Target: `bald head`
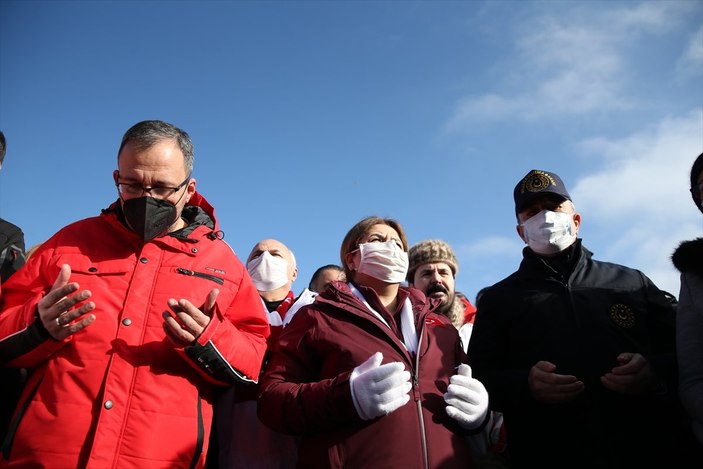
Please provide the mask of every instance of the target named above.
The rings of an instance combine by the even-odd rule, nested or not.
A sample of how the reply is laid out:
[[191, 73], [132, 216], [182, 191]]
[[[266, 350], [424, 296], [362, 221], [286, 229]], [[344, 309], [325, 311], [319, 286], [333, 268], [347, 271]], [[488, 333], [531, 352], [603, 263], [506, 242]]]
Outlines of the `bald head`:
[[289, 266], [296, 267], [296, 263], [295, 258], [291, 250], [283, 243], [275, 239], [266, 239], [260, 241], [254, 246], [247, 259], [247, 263], [253, 259], [259, 257], [264, 251], [268, 251], [272, 255], [284, 258], [289, 264]]
[[[251, 251], [247, 259], [247, 268], [254, 281], [261, 296], [267, 301], [277, 301], [285, 297], [290, 290], [293, 282], [296, 280], [298, 273], [295, 257], [290, 249], [283, 243], [275, 239], [265, 239], [258, 242]], [[264, 287], [268, 280], [276, 280], [264, 278], [268, 275], [275, 275], [275, 267], [272, 266], [280, 265], [280, 261], [285, 261], [286, 265], [286, 276], [287, 282], [279, 287], [281, 281], [276, 281], [271, 285], [275, 287], [272, 290], [270, 286]], [[264, 256], [271, 256], [273, 263], [256, 262]]]

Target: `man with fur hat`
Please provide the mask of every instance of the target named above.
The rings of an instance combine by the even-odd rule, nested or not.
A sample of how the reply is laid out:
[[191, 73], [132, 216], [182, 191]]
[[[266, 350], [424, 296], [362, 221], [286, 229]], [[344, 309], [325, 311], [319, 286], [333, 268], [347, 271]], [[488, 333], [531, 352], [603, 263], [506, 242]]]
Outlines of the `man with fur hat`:
[[[429, 298], [439, 302], [437, 311], [448, 317], [459, 331], [464, 351], [467, 350], [476, 309], [463, 294], [455, 291], [455, 279], [459, 269], [455, 253], [449, 244], [436, 238], [422, 241], [412, 246], [409, 251], [409, 266], [407, 280], [409, 285], [420, 290]], [[504, 467], [503, 461], [506, 444], [502, 416], [496, 412], [491, 412], [491, 416], [483, 432], [470, 437], [469, 441], [477, 461], [482, 461], [482, 464], [497, 468]]]
[[433, 239], [419, 242], [409, 249], [409, 267], [407, 277], [409, 285], [420, 290], [428, 297], [440, 301], [438, 311], [448, 317], [456, 328], [460, 329], [465, 323], [472, 323], [476, 309], [463, 295], [457, 295], [455, 291], [455, 279], [458, 272], [458, 263], [454, 252], [450, 246], [442, 240]]
[[570, 468], [683, 467], [679, 443], [681, 415], [678, 411], [674, 326], [675, 313], [672, 303], [642, 272], [623, 266], [595, 260], [577, 236], [582, 221], [560, 176], [548, 171], [532, 170], [516, 184], [514, 195], [517, 233], [526, 244], [519, 269], [503, 280], [485, 289], [480, 297], [468, 354], [474, 375], [484, 383], [490, 394], [492, 408], [503, 413], [512, 467]]

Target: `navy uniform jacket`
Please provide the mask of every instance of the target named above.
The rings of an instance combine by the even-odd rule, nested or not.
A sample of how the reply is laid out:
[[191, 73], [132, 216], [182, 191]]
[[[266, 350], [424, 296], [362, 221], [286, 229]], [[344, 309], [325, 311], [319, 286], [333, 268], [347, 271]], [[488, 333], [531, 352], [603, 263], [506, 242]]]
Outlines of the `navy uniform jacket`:
[[[578, 241], [561, 255], [562, 275], [528, 247], [523, 251], [524, 258], [517, 272], [485, 290], [480, 300], [468, 353], [474, 376], [486, 385], [493, 409], [504, 412], [508, 449], [518, 467], [584, 467], [595, 468], [646, 467], [660, 456], [670, 458], [672, 426], [677, 426], [675, 335], [675, 308], [665, 295], [641, 272], [624, 266], [593, 260], [589, 251]], [[617, 356], [624, 352], [640, 353], [647, 358], [657, 377], [657, 385], [652, 391], [640, 396], [618, 394], [608, 390], [600, 383], [600, 377], [618, 365]], [[554, 363], [558, 374], [574, 375], [584, 382], [585, 389], [577, 399], [564, 404], [542, 404], [532, 398], [528, 386], [528, 372], [541, 359]]]

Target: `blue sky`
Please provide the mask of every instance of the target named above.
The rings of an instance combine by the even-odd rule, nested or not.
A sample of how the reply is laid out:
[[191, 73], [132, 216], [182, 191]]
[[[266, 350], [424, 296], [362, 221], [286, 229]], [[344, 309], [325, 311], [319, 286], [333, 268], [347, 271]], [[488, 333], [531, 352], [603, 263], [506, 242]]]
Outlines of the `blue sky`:
[[0, 215], [22, 227], [29, 248], [72, 221], [95, 215], [117, 198], [111, 176], [121, 136], [132, 124], [145, 119], [162, 119], [187, 130], [195, 143], [198, 190], [214, 205], [226, 239], [244, 261], [258, 239], [277, 238], [289, 246], [298, 258], [299, 278], [293, 289], [300, 293], [318, 265], [338, 262], [342, 237], [355, 222], [370, 214], [396, 218], [405, 228], [411, 243], [435, 237], [453, 244], [460, 262], [457, 287], [468, 296], [514, 272], [521, 258], [522, 241], [516, 236], [512, 191], [519, 179], [533, 168], [557, 172], [565, 182], [583, 219], [581, 236], [596, 258], [640, 268], [663, 289], [678, 295], [678, 277], [668, 258], [679, 241], [701, 235], [701, 219], [688, 194], [688, 170], [703, 147], [703, 1], [284, 1], [247, 2], [207, 1], [0, 1], [0, 126], [8, 140], [8, 153], [0, 175]]

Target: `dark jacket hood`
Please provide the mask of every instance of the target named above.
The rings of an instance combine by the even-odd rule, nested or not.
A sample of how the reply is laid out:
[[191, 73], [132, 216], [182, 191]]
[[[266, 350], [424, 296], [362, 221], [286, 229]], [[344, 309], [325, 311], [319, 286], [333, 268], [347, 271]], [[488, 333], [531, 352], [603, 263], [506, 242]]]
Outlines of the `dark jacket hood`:
[[675, 267], [681, 272], [694, 272], [703, 276], [703, 238], [698, 238], [694, 240], [682, 242], [672, 255], [672, 261]]

